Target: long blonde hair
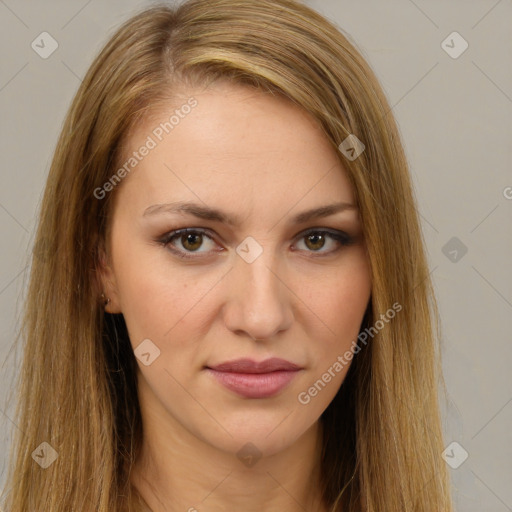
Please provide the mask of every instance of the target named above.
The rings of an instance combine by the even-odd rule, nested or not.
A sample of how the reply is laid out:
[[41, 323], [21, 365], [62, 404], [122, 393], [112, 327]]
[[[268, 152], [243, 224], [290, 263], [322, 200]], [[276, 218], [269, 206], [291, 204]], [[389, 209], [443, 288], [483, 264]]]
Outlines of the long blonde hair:
[[[438, 351], [439, 321], [406, 159], [391, 109], [372, 70], [346, 36], [315, 11], [293, 0], [192, 0], [174, 8], [163, 5], [141, 11], [122, 25], [93, 62], [71, 105], [56, 148], [42, 202], [22, 331], [24, 357], [17, 387], [16, 421], [5, 498], [6, 512], [41, 510], [56, 512], [144, 510], [144, 502], [130, 483], [130, 470], [137, 456], [143, 434], [135, 380], [136, 363], [122, 316], [105, 314], [98, 293], [98, 249], [105, 241], [114, 191], [101, 201], [92, 192], [107, 182], [118, 164], [122, 145], [132, 127], [172, 95], [174, 85], [210, 83], [222, 78], [286, 96], [317, 119], [333, 147], [337, 149], [355, 191], [369, 254], [373, 285], [371, 299], [361, 329], [371, 328], [395, 302], [402, 306], [401, 312], [358, 353], [338, 394], [321, 417], [323, 428], [322, 481], [324, 499], [333, 512], [451, 512], [447, 471], [441, 455], [443, 444], [437, 392], [442, 380]], [[354, 160], [345, 157], [337, 148], [351, 133], [364, 143], [366, 149]], [[31, 455], [45, 441], [59, 454], [56, 460], [44, 470]]]

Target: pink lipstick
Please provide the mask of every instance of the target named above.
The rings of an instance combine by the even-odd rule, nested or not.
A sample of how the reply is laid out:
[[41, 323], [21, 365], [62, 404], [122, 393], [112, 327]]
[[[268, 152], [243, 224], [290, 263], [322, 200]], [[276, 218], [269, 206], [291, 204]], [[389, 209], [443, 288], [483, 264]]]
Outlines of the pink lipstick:
[[248, 398], [267, 398], [275, 395], [284, 389], [298, 373], [303, 368], [284, 359], [272, 358], [259, 362], [248, 359], [239, 359], [219, 364], [214, 366], [206, 367], [207, 371], [213, 375], [217, 380], [227, 388], [241, 396]]

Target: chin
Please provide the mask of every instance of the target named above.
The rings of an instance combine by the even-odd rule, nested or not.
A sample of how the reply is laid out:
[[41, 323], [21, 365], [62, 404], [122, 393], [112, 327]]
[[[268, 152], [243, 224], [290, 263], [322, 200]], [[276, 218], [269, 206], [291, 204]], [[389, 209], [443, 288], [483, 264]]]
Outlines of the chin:
[[277, 411], [267, 412], [255, 409], [251, 413], [246, 410], [237, 412], [230, 416], [224, 416], [217, 429], [197, 433], [205, 442], [218, 449], [234, 455], [240, 459], [246, 455], [250, 458], [251, 456], [268, 457], [288, 449], [298, 440], [310, 431], [319, 418], [297, 418], [297, 411], [291, 412], [281, 407]]

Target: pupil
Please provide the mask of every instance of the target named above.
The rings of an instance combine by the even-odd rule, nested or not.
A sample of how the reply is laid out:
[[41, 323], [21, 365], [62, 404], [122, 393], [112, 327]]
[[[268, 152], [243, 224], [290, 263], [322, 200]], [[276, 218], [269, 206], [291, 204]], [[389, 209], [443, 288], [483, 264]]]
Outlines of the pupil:
[[[312, 247], [314, 249], [318, 249], [322, 247], [323, 243], [323, 235], [312, 235], [308, 236], [308, 242], [316, 239], [318, 243], [319, 240], [320, 242], [320, 246]], [[315, 242], [313, 241], [313, 245], [315, 245]]]
[[[185, 236], [184, 234], [185, 240], [184, 244], [183, 242], [184, 247], [189, 248], [187, 249], [193, 250], [197, 249], [200, 244], [200, 236], [202, 235], [192, 234], [186, 234]], [[198, 239], [195, 244], [194, 243], [194, 239]], [[190, 247], [192, 244], [192, 246], [196, 245], [196, 247]]]

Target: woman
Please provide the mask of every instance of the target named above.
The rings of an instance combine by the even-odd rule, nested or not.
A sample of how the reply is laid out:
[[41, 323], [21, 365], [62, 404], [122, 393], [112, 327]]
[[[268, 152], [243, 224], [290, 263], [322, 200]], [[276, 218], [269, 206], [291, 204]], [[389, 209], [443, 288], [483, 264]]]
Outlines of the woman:
[[436, 390], [441, 380], [436, 341], [437, 314], [407, 164], [390, 108], [372, 71], [348, 39], [316, 12], [291, 0], [191, 0], [178, 7], [158, 6], [132, 17], [114, 35], [91, 66], [73, 102], [58, 142], [43, 201], [24, 324], [25, 354], [20, 382], [17, 438], [13, 450], [6, 503], [7, 511], [245, 510], [408, 512], [451, 511]]

